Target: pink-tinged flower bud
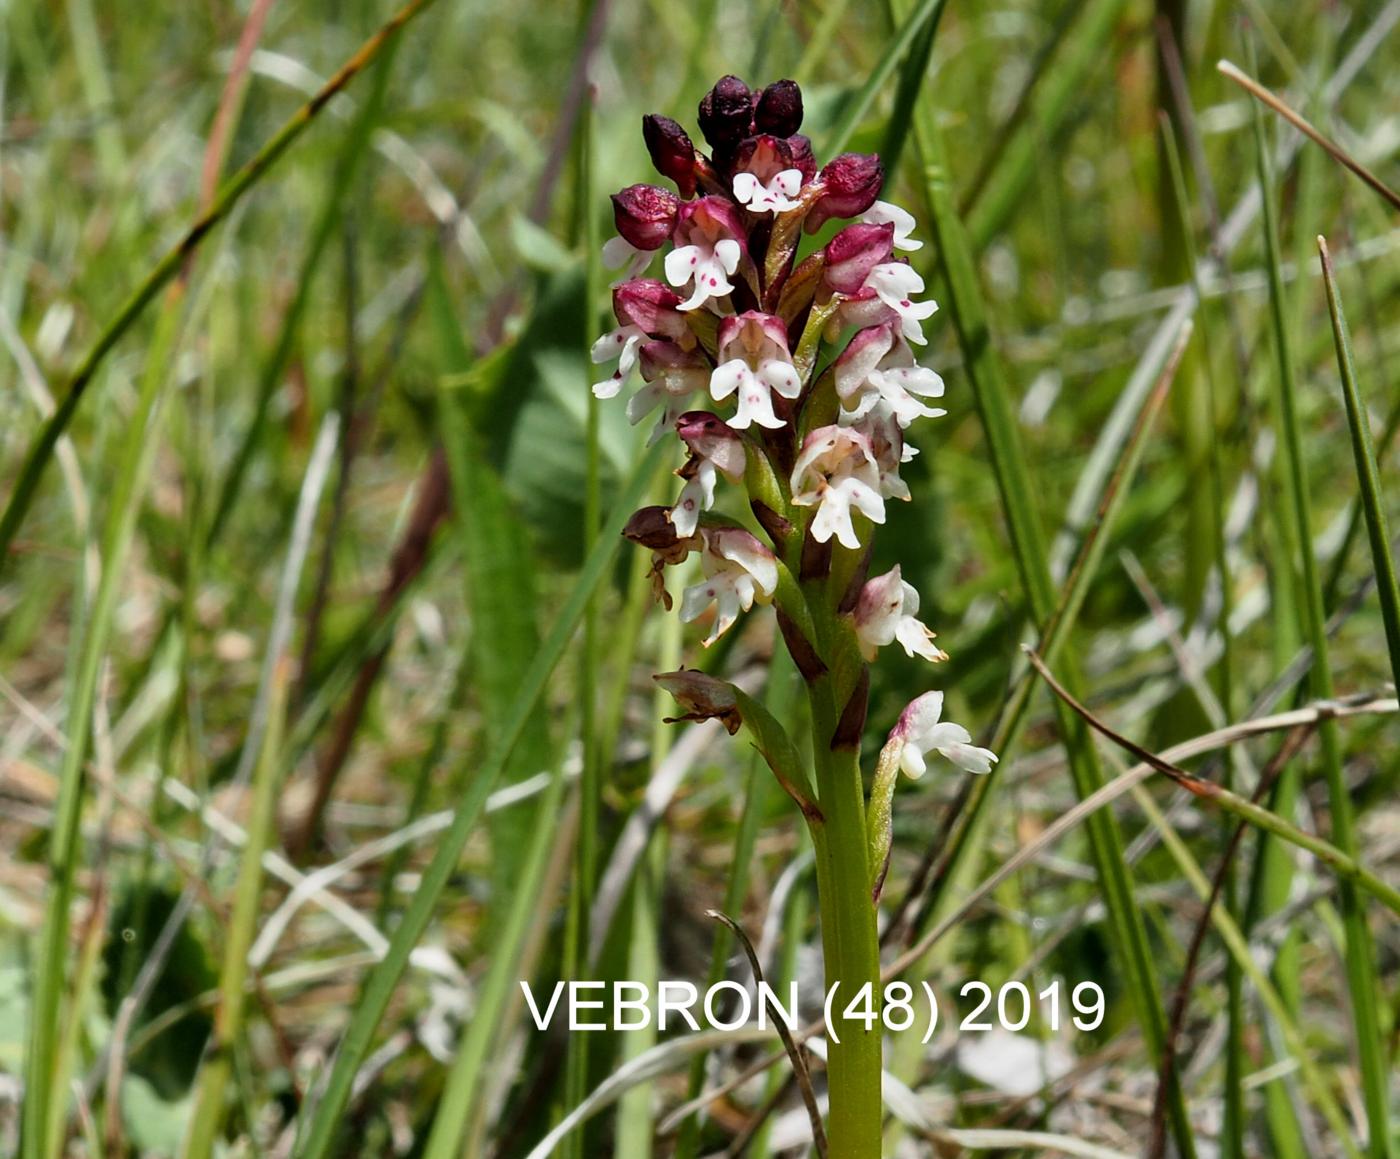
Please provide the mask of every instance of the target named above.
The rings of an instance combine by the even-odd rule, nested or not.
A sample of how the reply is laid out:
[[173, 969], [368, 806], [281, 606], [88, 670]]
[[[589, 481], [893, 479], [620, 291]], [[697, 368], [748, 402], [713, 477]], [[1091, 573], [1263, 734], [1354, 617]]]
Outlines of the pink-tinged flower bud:
[[757, 131], [781, 137], [789, 137], [799, 129], [803, 118], [803, 105], [800, 87], [794, 80], [782, 79], [769, 85], [762, 91], [755, 109], [754, 120]]
[[620, 235], [629, 243], [640, 250], [656, 250], [664, 244], [675, 228], [679, 203], [675, 195], [658, 187], [637, 183], [612, 196], [615, 224]]
[[682, 196], [688, 199], [694, 195], [696, 186], [696, 152], [690, 138], [681, 125], [671, 118], [655, 114], [643, 117], [643, 136], [652, 161], [658, 172], [675, 182]]
[[613, 292], [613, 306], [615, 315], [622, 326], [634, 325], [653, 338], [670, 340], [687, 350], [695, 347], [696, 339], [679, 308], [682, 299], [661, 281], [653, 279], [634, 279], [617, 285]]
[[732, 75], [726, 75], [701, 100], [698, 111], [698, 121], [706, 141], [716, 150], [722, 152], [730, 150], [753, 132], [753, 94], [743, 81]]
[[746, 455], [742, 437], [719, 416], [707, 411], [690, 411], [678, 416], [675, 430], [693, 456], [713, 464], [719, 471], [735, 482], [742, 478], [746, 463]]
[[832, 218], [849, 218], [862, 214], [874, 204], [883, 185], [884, 175], [878, 156], [848, 153], [835, 158], [822, 169], [818, 179], [823, 188], [822, 194], [814, 204], [805, 221], [805, 228], [810, 234]]
[[873, 660], [879, 647], [898, 641], [909, 657], [919, 656], [931, 662], [946, 660], [948, 656], [933, 644], [934, 634], [918, 620], [919, 598], [916, 589], [903, 580], [897, 564], [889, 573], [869, 580], [863, 587], [853, 614], [857, 638], [866, 659]]
[[695, 670], [683, 670], [657, 674], [652, 678], [675, 698], [685, 715], [672, 718], [663, 718], [664, 723], [718, 719], [732, 736], [737, 732], [742, 722], [733, 688], [730, 684]]
[[858, 224], [847, 227], [835, 235], [826, 247], [823, 277], [825, 284], [835, 292], [850, 295], [859, 293], [871, 271], [881, 264], [890, 262], [893, 252], [894, 226], [887, 224]]
[[925, 756], [936, 752], [967, 772], [987, 774], [999, 758], [990, 750], [972, 745], [969, 733], [963, 726], [941, 719], [944, 702], [943, 692], [933, 691], [919, 696], [907, 706], [889, 737], [889, 743], [897, 746], [899, 768], [912, 779], [919, 779], [926, 770]]
[[810, 139], [800, 133], [791, 135], [786, 139], [792, 155], [792, 166], [801, 172], [804, 185], [809, 183], [815, 178], [817, 171], [816, 159]]

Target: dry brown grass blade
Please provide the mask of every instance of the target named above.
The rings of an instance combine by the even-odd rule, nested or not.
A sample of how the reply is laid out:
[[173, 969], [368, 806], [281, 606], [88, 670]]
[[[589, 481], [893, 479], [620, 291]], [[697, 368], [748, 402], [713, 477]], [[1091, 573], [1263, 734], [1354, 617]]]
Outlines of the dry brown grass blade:
[[[820, 1110], [816, 1098], [806, 1060], [799, 1046], [794, 1040], [781, 1012], [770, 999], [769, 1012], [791, 1065], [811, 1122], [814, 1146], [819, 1155], [824, 1157], [829, 1153]], [[761, 965], [750, 941], [741, 925], [722, 911], [710, 909], [705, 914], [728, 927], [742, 946], [751, 967], [756, 987], [761, 987], [764, 981]]]
[[1283, 118], [1321, 147], [1335, 160], [1349, 170], [1391, 204], [1393, 208], [1400, 209], [1400, 196], [1371, 171], [1325, 135], [1273, 93], [1229, 61], [1223, 59], [1217, 63], [1218, 71], [1239, 86], [1265, 106]]

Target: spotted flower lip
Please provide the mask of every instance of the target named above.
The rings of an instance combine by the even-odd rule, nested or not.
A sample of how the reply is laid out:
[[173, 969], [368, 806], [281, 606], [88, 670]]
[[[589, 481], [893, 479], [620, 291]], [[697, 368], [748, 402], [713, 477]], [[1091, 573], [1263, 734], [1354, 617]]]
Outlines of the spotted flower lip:
[[716, 618], [710, 634], [703, 642], [708, 647], [733, 625], [741, 611], [748, 611], [756, 601], [765, 602], [776, 590], [778, 578], [776, 558], [757, 538], [742, 528], [703, 528], [701, 534], [705, 545], [700, 557], [705, 580], [684, 590], [680, 615], [683, 622], [690, 622], [698, 618], [713, 603], [716, 607]]
[[921, 276], [905, 262], [891, 262], [875, 266], [866, 277], [863, 289], [872, 290], [882, 303], [898, 317], [902, 337], [907, 341], [922, 345], [926, 343], [920, 323], [938, 309], [936, 302], [914, 302], [912, 296], [924, 290], [924, 282]]
[[873, 660], [879, 647], [898, 642], [909, 657], [919, 656], [931, 662], [946, 660], [948, 655], [933, 644], [934, 635], [917, 617], [920, 601], [916, 589], [902, 578], [901, 569], [897, 564], [890, 572], [868, 581], [863, 587], [854, 612], [855, 629], [865, 659]]
[[961, 725], [941, 720], [945, 695], [940, 691], [932, 691], [919, 696], [906, 707], [890, 736], [891, 742], [902, 742], [899, 766], [911, 779], [921, 778], [926, 770], [925, 756], [935, 751], [965, 771], [980, 774], [987, 774], [999, 759], [991, 750], [972, 745], [970, 734]]
[[751, 212], [758, 214], [786, 212], [799, 206], [798, 196], [803, 185], [803, 172], [794, 166], [792, 150], [786, 140], [764, 134], [745, 140], [735, 160], [735, 171], [732, 181], [735, 196]]
[[791, 473], [792, 503], [797, 506], [815, 506], [817, 510], [810, 527], [811, 536], [821, 544], [834, 537], [844, 547], [855, 550], [861, 546], [850, 514], [853, 508], [875, 523], [885, 522], [884, 502], [880, 489], [880, 470], [867, 437], [856, 429], [832, 425], [808, 433]]
[[915, 419], [941, 417], [947, 411], [920, 403], [919, 398], [938, 398], [943, 396], [945, 388], [942, 378], [933, 371], [917, 365], [912, 352], [903, 338], [889, 323], [861, 330], [834, 363], [835, 388], [845, 411], [853, 420], [862, 417], [878, 405], [884, 404], [901, 428], [907, 428]]
[[754, 311], [724, 319], [719, 329], [717, 365], [709, 380], [710, 395], [717, 402], [737, 394], [737, 412], [728, 424], [736, 430], [743, 430], [754, 424], [777, 430], [787, 424], [774, 411], [773, 394], [792, 401], [801, 395], [802, 383], [789, 354], [785, 327], [780, 318]]
[[717, 196], [708, 196], [682, 205], [678, 215], [673, 237], [676, 247], [665, 257], [664, 266], [668, 282], [675, 287], [692, 286], [691, 296], [677, 307], [683, 311], [693, 310], [714, 299], [727, 297], [735, 289], [728, 279], [737, 271], [745, 253], [745, 228], [733, 203]]
[[616, 360], [617, 365], [612, 375], [593, 384], [592, 391], [596, 398], [605, 400], [616, 396], [639, 361], [639, 346], [649, 340], [649, 335], [639, 326], [628, 324], [607, 332], [595, 341], [590, 352], [592, 362], [596, 365]]

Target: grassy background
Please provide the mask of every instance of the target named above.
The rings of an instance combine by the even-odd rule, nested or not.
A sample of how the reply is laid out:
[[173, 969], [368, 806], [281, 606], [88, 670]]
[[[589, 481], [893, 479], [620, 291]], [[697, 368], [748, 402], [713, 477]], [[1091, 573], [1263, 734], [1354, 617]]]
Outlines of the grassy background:
[[[1137, 981], [1116, 957], [1096, 847], [1079, 824], [965, 911], [958, 900], [1072, 806], [1084, 767], [1112, 779], [1132, 758], [1058, 718], [1038, 684], [1023, 717], [1020, 644], [1065, 603], [1052, 670], [1075, 669], [1090, 708], [1153, 749], [1325, 695], [1295, 660], [1312, 635], [1281, 388], [1290, 388], [1336, 695], [1369, 700], [1394, 679], [1338, 365], [1314, 238], [1329, 238], [1387, 498], [1400, 376], [1395, 208], [1311, 144], [1265, 174], [1276, 242], [1247, 202], [1257, 177], [1253, 106], [1213, 65], [1234, 58], [1392, 185], [1400, 183], [1400, 55], [1396, 5], [1195, 4], [955, 5], [898, 49], [904, 4], [620, 3], [587, 8], [443, 3], [418, 16], [315, 119], [113, 347], [80, 405], [0, 570], [0, 1149], [16, 1147], [27, 1028], [49, 1000], [58, 1075], [43, 1147], [93, 1155], [194, 1153], [218, 1134], [244, 1153], [288, 1153], [298, 1137], [332, 1154], [521, 1154], [647, 1041], [639, 1035], [556, 1041], [529, 1028], [514, 979], [550, 984], [573, 962], [589, 977], [749, 977], [709, 906], [769, 935], [768, 973], [815, 980], [813, 883], [790, 805], [739, 745], [660, 727], [649, 672], [700, 661], [697, 638], [647, 603], [641, 552], [588, 552], [590, 477], [606, 519], [625, 495], [670, 499], [674, 486], [613, 405], [590, 422], [584, 352], [607, 306], [586, 243], [610, 234], [605, 193], [650, 176], [638, 123], [647, 110], [683, 119], [719, 73], [803, 83], [812, 138], [895, 157], [887, 195], [915, 212], [926, 247], [913, 257], [942, 303], [925, 360], [947, 377], [949, 416], [915, 430], [914, 496], [880, 535], [876, 567], [901, 562], [952, 661], [935, 671], [889, 654], [876, 666], [867, 751], [929, 681], [948, 691], [951, 717], [1006, 743], [998, 779], [974, 794], [946, 768], [898, 792], [886, 915], [901, 915], [890, 949], [947, 918], [950, 931], [910, 972], [953, 1002], [963, 980], [1098, 981], [1110, 996], [1103, 1028], [1079, 1035], [1032, 1025], [1019, 1042], [950, 1033], [891, 1046], [886, 1066], [920, 1097], [896, 1114], [889, 1146], [1045, 1150], [1027, 1131], [1138, 1155], [1151, 1132], [1157, 1081]], [[123, 18], [85, 0], [5, 10], [0, 135], [0, 480], [8, 497], [47, 411], [132, 291], [200, 211], [203, 167], [234, 173], [392, 13], [369, 3], [270, 5], [242, 84], [226, 88], [249, 8], [215, 4]], [[1400, 952], [1395, 916], [1371, 901], [1352, 906], [1319, 864], [1249, 832], [1239, 844], [1226, 900], [1263, 973], [1240, 978], [1217, 928], [1205, 937], [1177, 1049], [1199, 1154], [1342, 1155], [1365, 1146], [1365, 1046], [1354, 1037], [1357, 922], [1371, 925], [1372, 1062], [1394, 1072]], [[1154, 780], [1114, 806], [1164, 1023], [1231, 827]], [[652, 1140], [667, 1111], [756, 1058], [756, 1046], [723, 1046], [701, 1070], [675, 1042], [662, 1067], [565, 1143], [579, 1154], [714, 1153], [753, 1125], [764, 1083], [724, 1096], [699, 1131]], [[1383, 880], [1400, 875], [1394, 701], [1339, 722], [1337, 771], [1350, 792], [1358, 858]], [[1339, 844], [1326, 747], [1309, 731], [1278, 762], [1282, 729], [1191, 767], [1248, 795], [1271, 772], [1270, 808]], [[346, 1113], [316, 1117], [312, 1103], [369, 967], [396, 927], [418, 950], [400, 978], [381, 968], [384, 1017], [347, 1063]], [[48, 885], [72, 875], [67, 980], [38, 968]], [[763, 682], [773, 622], [755, 615], [704, 663]], [[1128, 438], [1170, 342], [1187, 312], [1196, 325], [1160, 419]], [[1187, 106], [1173, 99], [1158, 58], [1162, 18], [1179, 19]], [[801, 1132], [800, 1102], [787, 1090], [755, 1154]], [[1174, 122], [1186, 176], [1174, 184], [1158, 110]], [[1043, 1071], [1055, 1081], [1038, 1101], [1002, 1076]], [[795, 702], [782, 666], [764, 693], [779, 715]], [[1265, 111], [1264, 150], [1287, 149], [1295, 135]], [[1049, 574], [1026, 554], [1027, 528], [1047, 542]], [[230, 126], [225, 156], [208, 144], [221, 105]], [[571, 637], [593, 583], [595, 631]], [[429, 864], [460, 830], [463, 856]], [[1112, 518], [1085, 540], [1106, 494]]]

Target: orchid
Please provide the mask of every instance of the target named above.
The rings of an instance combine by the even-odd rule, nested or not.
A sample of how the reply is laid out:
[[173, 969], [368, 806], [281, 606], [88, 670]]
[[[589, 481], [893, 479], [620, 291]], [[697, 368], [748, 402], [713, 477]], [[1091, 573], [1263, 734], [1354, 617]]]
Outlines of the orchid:
[[715, 622], [704, 644], [708, 647], [733, 625], [740, 611], [748, 611], [756, 600], [765, 600], [773, 594], [779, 581], [775, 556], [756, 537], [740, 528], [718, 528], [703, 530], [704, 549], [700, 558], [705, 580], [684, 590], [680, 615], [683, 622], [695, 621], [712, 603], [716, 606]]
[[[632, 423], [660, 410], [651, 442], [673, 429], [686, 448], [679, 494], [669, 507], [644, 507], [630, 519], [623, 535], [651, 552], [650, 585], [657, 601], [671, 609], [665, 569], [698, 564], [702, 579], [683, 586], [679, 619], [709, 623], [703, 645], [712, 645], [758, 607], [772, 604], [779, 634], [811, 694], [811, 744], [799, 750], [778, 720], [721, 676], [683, 669], [657, 678], [682, 706], [677, 721], [719, 719], [730, 732], [747, 726], [782, 787], [798, 805], [834, 872], [818, 879], [827, 977], [854, 988], [878, 980], [880, 960], [875, 912], [888, 863], [890, 813], [899, 769], [921, 773], [926, 753], [937, 751], [967, 771], [985, 772], [996, 758], [958, 725], [940, 721], [941, 693], [917, 698], [883, 751], [867, 802], [860, 759], [872, 662], [887, 644], [933, 663], [947, 658], [920, 617], [920, 597], [897, 565], [872, 579], [867, 574], [875, 527], [886, 522], [886, 501], [912, 499], [900, 467], [916, 454], [905, 430], [946, 412], [930, 403], [944, 396], [944, 381], [912, 353], [936, 304], [918, 301], [924, 279], [898, 253], [918, 250], [912, 216], [879, 198], [885, 173], [877, 156], [845, 153], [819, 168], [809, 140], [800, 134], [803, 101], [796, 83], [781, 80], [758, 91], [727, 75], [701, 100], [697, 117], [705, 152], [674, 119], [644, 117], [643, 134], [652, 163], [676, 190], [631, 184], [613, 199], [619, 261], [634, 251], [639, 270], [664, 244], [664, 281], [630, 278], [613, 292], [617, 325], [594, 344], [596, 361], [617, 363], [613, 376], [594, 387], [599, 398], [612, 398], [637, 367], [645, 381], [626, 405]], [[875, 1159], [881, 1140], [879, 1037], [848, 1032], [829, 1045], [830, 1154]], [[799, 242], [834, 219], [844, 223], [825, 245], [798, 262]], [[701, 390], [716, 410], [686, 410]], [[858, 887], [836, 891], [830, 881], [853, 877]], [[801, 763], [801, 751], [813, 753], [814, 776]]]
[[929, 317], [938, 309], [935, 302], [914, 302], [912, 296], [924, 290], [924, 280], [905, 262], [893, 262], [876, 266], [866, 278], [865, 288], [872, 290], [882, 303], [897, 316], [903, 338], [907, 341], [922, 344], [926, 343], [920, 322]]
[[719, 362], [710, 379], [709, 386], [712, 397], [720, 402], [737, 393], [737, 411], [729, 425], [740, 431], [754, 423], [770, 429], [779, 429], [787, 424], [775, 414], [772, 399], [774, 393], [785, 399], [796, 399], [801, 393], [802, 383], [788, 352], [785, 326], [780, 319], [757, 312], [747, 312], [743, 315], [724, 319], [719, 330]]
[[728, 278], [736, 272], [744, 255], [742, 227], [733, 204], [717, 197], [707, 197], [685, 205], [675, 231], [678, 245], [665, 257], [664, 266], [668, 282], [675, 287], [691, 286], [691, 296], [678, 307], [688, 311], [703, 306], [710, 300], [727, 297], [735, 290]]
[[884, 201], [877, 200], [861, 216], [860, 221], [871, 224], [891, 224], [894, 228], [893, 247], [908, 252], [916, 251], [922, 248], [924, 242], [912, 240], [911, 234], [916, 224], [914, 217], [899, 206]]
[[941, 719], [945, 695], [940, 691], [932, 691], [919, 696], [907, 706], [891, 734], [891, 743], [900, 744], [899, 767], [911, 779], [921, 778], [926, 770], [925, 757], [934, 751], [965, 771], [985, 775], [999, 758], [990, 750], [972, 745], [970, 734], [963, 726]]
[[792, 504], [800, 507], [815, 506], [817, 511], [809, 529], [816, 542], [825, 543], [834, 536], [842, 546], [855, 550], [861, 546], [850, 514], [853, 508], [875, 523], [883, 523], [885, 518], [879, 467], [867, 437], [855, 429], [829, 425], [812, 432], [805, 441], [791, 473]]
[[677, 432], [690, 451], [690, 459], [675, 473], [687, 481], [669, 515], [678, 535], [689, 536], [695, 534], [700, 514], [713, 506], [716, 482], [720, 473], [736, 484], [742, 480], [746, 463], [746, 455], [741, 438], [717, 416], [708, 412], [698, 411], [681, 415], [676, 424]]
[[917, 365], [906, 341], [895, 333], [892, 324], [868, 327], [856, 335], [835, 364], [835, 387], [844, 407], [854, 420], [862, 417], [879, 404], [884, 404], [902, 428], [906, 428], [917, 419], [939, 417], [946, 414], [945, 410], [924, 405], [918, 398], [942, 398], [945, 388], [943, 381], [934, 371]]
[[866, 660], [873, 660], [879, 647], [898, 641], [908, 657], [920, 656], [932, 662], [947, 659], [946, 653], [932, 644], [934, 634], [916, 617], [919, 610], [919, 597], [915, 588], [902, 579], [900, 567], [896, 565], [891, 571], [866, 583], [862, 589], [854, 614], [855, 632]]

